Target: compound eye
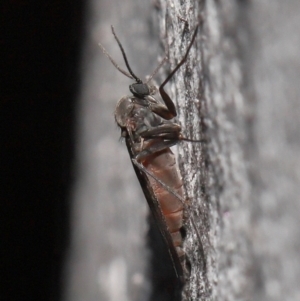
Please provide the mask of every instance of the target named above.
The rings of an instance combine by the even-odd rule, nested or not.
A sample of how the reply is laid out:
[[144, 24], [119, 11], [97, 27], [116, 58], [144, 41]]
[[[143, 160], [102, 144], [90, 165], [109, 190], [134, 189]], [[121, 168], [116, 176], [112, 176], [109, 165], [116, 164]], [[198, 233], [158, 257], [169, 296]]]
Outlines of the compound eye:
[[129, 88], [132, 94], [137, 97], [142, 98], [149, 95], [150, 94], [149, 87], [147, 84], [142, 84], [136, 83], [131, 85], [130, 84]]

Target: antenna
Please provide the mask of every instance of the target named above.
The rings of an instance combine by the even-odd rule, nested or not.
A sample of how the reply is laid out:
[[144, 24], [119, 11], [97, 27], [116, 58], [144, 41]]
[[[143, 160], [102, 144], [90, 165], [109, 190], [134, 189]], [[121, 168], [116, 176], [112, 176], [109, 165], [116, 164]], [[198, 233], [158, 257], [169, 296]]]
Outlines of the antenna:
[[134, 77], [130, 74], [121, 68], [114, 60], [107, 51], [101, 43], [97, 44], [99, 45], [102, 50], [102, 51], [108, 58], [115, 67], [118, 70], [123, 74], [128, 77], [132, 79], [134, 79]]
[[115, 27], [111, 26], [112, 32], [118, 44], [121, 51], [127, 68], [129, 72], [136, 81], [138, 83], [142, 83], [142, 80], [135, 75], [132, 70], [128, 62], [127, 57], [124, 50], [122, 45], [119, 40], [114, 30], [114, 28]]

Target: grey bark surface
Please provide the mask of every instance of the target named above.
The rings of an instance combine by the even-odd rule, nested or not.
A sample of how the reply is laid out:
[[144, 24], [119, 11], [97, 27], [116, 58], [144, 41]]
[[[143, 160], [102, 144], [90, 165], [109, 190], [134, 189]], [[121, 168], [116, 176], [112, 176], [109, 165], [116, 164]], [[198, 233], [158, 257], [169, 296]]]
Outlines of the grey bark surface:
[[[251, 262], [251, 251], [249, 239], [250, 219], [250, 209], [249, 179], [245, 160], [244, 147], [249, 134], [247, 127], [247, 106], [243, 91], [243, 72], [241, 63], [239, 34], [246, 34], [240, 15], [245, 8], [236, 2], [194, 1], [186, 1], [182, 4], [174, 0], [173, 6], [161, 9], [169, 18], [168, 38], [175, 43], [170, 49], [170, 61], [173, 66], [182, 56], [192, 30], [199, 22], [200, 30], [196, 44], [191, 51], [187, 64], [178, 73], [172, 87], [173, 97], [177, 103], [179, 119], [184, 129], [185, 136], [195, 139], [206, 139], [205, 143], [182, 143], [178, 148], [181, 170], [185, 185], [187, 198], [191, 202], [189, 214], [197, 221], [197, 227], [201, 235], [201, 243], [197, 238], [195, 231], [187, 222], [186, 252], [191, 262], [192, 270], [190, 280], [185, 286], [183, 300], [226, 300], [247, 299], [247, 292], [252, 289], [249, 274]], [[201, 251], [200, 242], [204, 251], [204, 257]]]
[[300, 23], [300, 2], [296, 0], [285, 2], [283, 1], [254, 1], [251, 18], [254, 25], [255, 52], [253, 54], [253, 79], [255, 95], [255, 113], [253, 125], [254, 140], [257, 147], [250, 158], [253, 188], [253, 196], [251, 200], [252, 228], [252, 236], [254, 255], [253, 262], [255, 285], [253, 300], [300, 300], [300, 294], [299, 280], [300, 276], [300, 182], [300, 87], [299, 83], [300, 75], [300, 61], [299, 57], [300, 41], [299, 29]]
[[[149, 254], [145, 245], [147, 206], [136, 179], [124, 144], [118, 142], [119, 132], [114, 122], [113, 112], [118, 99], [127, 94], [130, 81], [117, 71], [103, 54], [97, 45], [100, 41], [121, 66], [125, 65], [110, 30], [110, 25], [113, 24], [126, 50], [132, 69], [141, 77], [151, 73], [164, 53], [163, 48], [169, 45], [169, 64], [165, 64], [158, 76], [158, 83], [181, 60], [195, 27], [199, 23], [199, 32], [186, 64], [181, 68], [167, 88], [178, 109], [178, 119], [187, 138], [206, 139], [204, 143], [181, 142], [178, 146], [178, 158], [189, 206], [186, 222], [187, 232], [185, 249], [192, 266], [191, 277], [184, 289], [183, 300], [300, 300], [299, 280], [300, 276], [300, 172], [300, 104], [300, 65], [299, 61], [300, 36], [297, 31], [300, 25], [300, 2], [296, 0], [286, 2], [278, 0], [228, 1], [199, 0], [173, 1], [102, 1], [91, 2], [88, 14], [86, 45], [83, 50], [83, 84], [80, 98], [78, 132], [78, 179], [74, 189], [73, 236], [66, 273], [66, 289], [65, 300], [113, 300], [148, 300], [152, 288], [147, 275]], [[199, 242], [195, 229], [191, 226], [189, 215], [194, 217], [201, 237]]]

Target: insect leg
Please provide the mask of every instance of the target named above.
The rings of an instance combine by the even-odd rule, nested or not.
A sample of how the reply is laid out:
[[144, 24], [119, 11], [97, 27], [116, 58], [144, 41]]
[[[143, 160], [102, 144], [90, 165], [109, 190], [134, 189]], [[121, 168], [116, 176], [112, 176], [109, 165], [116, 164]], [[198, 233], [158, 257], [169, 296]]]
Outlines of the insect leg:
[[136, 99], [135, 102], [139, 104], [144, 105], [144, 101], [146, 100], [148, 102], [147, 105], [149, 107], [150, 111], [158, 115], [164, 119], [167, 120], [169, 120], [175, 117], [171, 111], [162, 103], [156, 100], [154, 97], [150, 96], [146, 96], [144, 99], [140, 100], [141, 99]]
[[154, 97], [150, 96], [145, 97], [145, 99], [149, 101], [149, 108], [151, 111], [151, 112], [155, 113], [161, 117], [167, 120], [169, 120], [175, 117], [174, 113], [170, 111], [168, 107], [162, 103], [157, 101]]
[[163, 124], [158, 126], [154, 128], [149, 129], [139, 133], [139, 137], [140, 136], [146, 140], [147, 139], [153, 139], [158, 138], [168, 140], [185, 141], [189, 142], [202, 143], [207, 143], [207, 139], [202, 139], [196, 140], [187, 138], [183, 136], [182, 137], [181, 128], [177, 123], [171, 123], [169, 124]]
[[[157, 73], [162, 66], [169, 58], [169, 46], [167, 42], [166, 44], [165, 55], [163, 59], [157, 67], [153, 72], [147, 79], [146, 83], [147, 85], [150, 81]], [[167, 28], [165, 28], [166, 32], [166, 36], [167, 34]]]
[[148, 84], [151, 80], [157, 73], [159, 70], [168, 59], [168, 55], [165, 55], [165, 57], [163, 59], [152, 73], [147, 79], [148, 80], [144, 83]]
[[174, 104], [170, 97], [164, 89], [164, 87], [174, 75], [180, 67], [184, 64], [186, 60], [188, 55], [196, 36], [198, 30], [198, 26], [197, 26], [192, 37], [192, 39], [183, 58], [175, 68], [168, 76], [162, 84], [160, 85], [159, 90], [161, 96], [169, 110], [174, 114], [174, 118], [177, 114], [176, 109]]
[[178, 138], [177, 140], [179, 140], [181, 129], [180, 125], [179, 125], [176, 123], [167, 123], [169, 124], [163, 123], [165, 124], [162, 124], [153, 128], [148, 129], [142, 132], [138, 133], [141, 137], [146, 139], [155, 138], [163, 138], [167, 136], [163, 136], [160, 134], [170, 134], [173, 139]]

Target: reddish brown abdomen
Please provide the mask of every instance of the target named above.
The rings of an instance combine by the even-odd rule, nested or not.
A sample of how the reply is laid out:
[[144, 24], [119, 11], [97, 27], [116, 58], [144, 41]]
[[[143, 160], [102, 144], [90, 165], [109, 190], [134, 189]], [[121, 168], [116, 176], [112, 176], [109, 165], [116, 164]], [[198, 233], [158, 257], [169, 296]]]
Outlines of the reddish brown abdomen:
[[[159, 203], [167, 224], [169, 232], [170, 232], [179, 257], [183, 257], [184, 253], [182, 249], [183, 239], [180, 230], [183, 224], [183, 202], [170, 192], [157, 181], [148, 175], [148, 177], [155, 195]], [[170, 189], [176, 192], [183, 200], [183, 185], [176, 161], [175, 157], [172, 151], [169, 148], [148, 156], [145, 160], [141, 161], [145, 168], [160, 180]]]

